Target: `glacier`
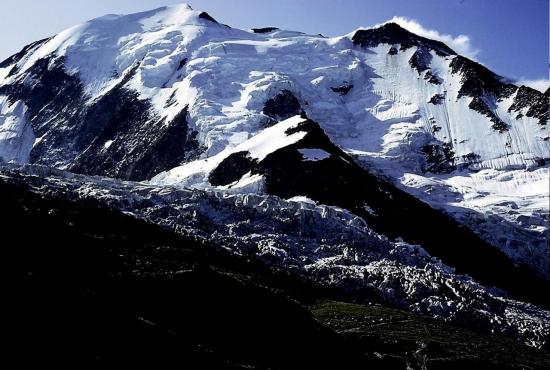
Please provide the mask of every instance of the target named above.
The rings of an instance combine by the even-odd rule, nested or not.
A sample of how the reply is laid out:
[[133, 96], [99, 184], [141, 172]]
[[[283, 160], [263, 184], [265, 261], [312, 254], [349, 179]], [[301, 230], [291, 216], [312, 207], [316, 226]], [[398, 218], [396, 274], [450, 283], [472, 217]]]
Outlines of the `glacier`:
[[539, 347], [545, 344], [550, 336], [550, 312], [529, 304], [507, 298], [503, 291], [478, 284], [469, 276], [457, 274], [454, 269], [431, 256], [421, 246], [399, 241], [395, 242], [373, 231], [363, 219], [342, 208], [320, 205], [302, 197], [286, 200], [274, 196], [253, 194], [234, 194], [213, 189], [203, 190], [138, 183], [106, 178], [85, 176], [46, 167], [33, 165], [18, 166], [5, 164], [0, 166], [0, 181], [9, 184], [20, 184], [37, 194], [45, 196], [59, 196], [76, 201], [90, 200], [155, 224], [236, 255], [249, 256], [271, 267], [282, 270], [324, 286], [338, 288], [361, 302], [379, 302], [454, 323], [466, 323], [480, 329], [513, 337], [531, 346]]

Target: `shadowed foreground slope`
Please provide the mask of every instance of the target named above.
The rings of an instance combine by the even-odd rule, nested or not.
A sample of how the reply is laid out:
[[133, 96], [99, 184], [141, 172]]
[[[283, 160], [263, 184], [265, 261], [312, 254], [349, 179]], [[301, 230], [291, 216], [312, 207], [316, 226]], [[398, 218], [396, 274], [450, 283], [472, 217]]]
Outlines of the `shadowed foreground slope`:
[[[186, 239], [118, 212], [98, 207], [92, 203], [76, 203], [57, 198], [33, 194], [21, 187], [0, 182], [0, 200], [3, 210], [0, 268], [4, 289], [1, 319], [3, 343], [0, 352], [1, 362], [71, 364], [169, 365], [198, 368], [377, 368], [390, 365], [405, 369], [407, 365], [417, 366], [414, 337], [420, 334], [412, 329], [424, 324], [421, 318], [407, 313], [410, 325], [401, 323], [402, 331], [393, 333], [376, 331], [380, 324], [367, 319], [369, 307], [333, 304], [328, 312], [322, 304], [309, 311], [308, 304], [334, 296], [286, 276], [278, 276], [253, 263], [209, 251], [208, 246]], [[506, 364], [513, 368], [541, 368], [550, 364], [547, 353], [531, 349], [497, 337], [474, 336], [494, 345], [478, 348], [479, 340], [470, 342], [468, 330], [460, 329], [459, 335], [449, 329], [446, 339], [436, 335], [418, 340], [431, 343], [429, 356], [438, 356], [439, 362], [427, 362], [429, 368], [438, 368], [434, 365], [501, 368]], [[355, 322], [363, 334], [359, 337], [349, 334], [348, 322]], [[430, 329], [442, 331], [453, 327], [432, 321]], [[467, 348], [450, 356], [448, 348]], [[387, 316], [381, 307], [377, 320]], [[366, 342], [364, 335], [373, 338]]]

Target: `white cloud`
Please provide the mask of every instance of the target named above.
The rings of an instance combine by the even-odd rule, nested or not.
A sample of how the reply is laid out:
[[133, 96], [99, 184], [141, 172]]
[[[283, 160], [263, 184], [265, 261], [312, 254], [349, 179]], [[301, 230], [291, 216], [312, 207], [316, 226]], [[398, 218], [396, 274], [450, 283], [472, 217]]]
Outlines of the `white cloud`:
[[550, 80], [548, 79], [521, 79], [516, 82], [516, 84], [520, 85], [524, 85], [540, 91], [545, 92], [550, 86]]
[[424, 37], [444, 42], [447, 45], [452, 49], [459, 54], [475, 60], [477, 55], [479, 54], [479, 50], [472, 46], [469, 36], [462, 34], [455, 36], [447, 34], [443, 34], [435, 30], [427, 29], [415, 20], [400, 16], [395, 16], [386, 23], [392, 22], [397, 24], [411, 32]]

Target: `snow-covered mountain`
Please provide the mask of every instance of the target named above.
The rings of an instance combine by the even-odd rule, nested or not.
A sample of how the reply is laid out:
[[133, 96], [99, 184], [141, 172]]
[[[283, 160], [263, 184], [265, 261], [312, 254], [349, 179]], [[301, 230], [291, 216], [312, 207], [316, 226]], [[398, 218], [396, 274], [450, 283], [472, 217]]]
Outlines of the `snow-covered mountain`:
[[480, 231], [480, 235], [503, 250], [516, 261], [530, 264], [545, 276], [550, 277], [550, 263], [547, 239], [550, 136], [547, 123], [549, 91], [543, 94], [525, 86], [518, 87], [479, 64], [461, 56], [443, 43], [418, 36], [393, 23], [357, 30], [341, 37], [328, 38], [269, 27], [246, 31], [219, 24], [206, 13], [193, 10], [186, 4], [130, 15], [108, 15], [68, 29], [51, 38], [34, 43], [0, 64], [0, 158], [7, 162], [43, 164], [78, 172], [144, 181], [183, 164], [215, 156], [226, 150], [231, 150], [273, 124], [302, 112], [318, 123], [334, 143], [354, 157], [357, 162], [432, 204], [456, 215], [460, 221]]
[[[1, 64], [0, 77], [4, 98], [2, 113], [8, 119], [29, 120], [32, 131], [18, 130], [24, 123], [3, 124], [3, 132], [16, 131], [18, 140], [10, 139], [11, 148], [3, 144], [2, 157], [8, 161], [44, 163], [91, 172], [136, 179], [150, 178], [158, 168], [145, 171], [128, 168], [143, 158], [125, 158], [141, 143], [121, 139], [139, 126], [156, 138], [170, 128], [189, 133], [184, 141], [201, 145], [209, 156], [230, 145], [235, 145], [266, 126], [271, 120], [283, 118], [303, 110], [320, 123], [337, 144], [362, 156], [407, 156], [409, 168], [417, 171], [448, 172], [457, 167], [506, 169], [515, 168], [537, 168], [547, 158], [550, 145], [546, 122], [548, 118], [547, 95], [507, 83], [484, 67], [456, 54], [444, 44], [417, 36], [391, 22], [373, 29], [358, 30], [342, 37], [332, 38], [268, 29], [247, 32], [216, 23], [210, 16], [182, 5], [126, 16], [107, 16], [93, 20], [31, 45]], [[123, 155], [127, 166], [106, 162], [104, 156]], [[55, 138], [60, 130], [75, 137], [56, 144]], [[117, 115], [131, 117], [132, 127], [126, 127]], [[26, 116], [14, 106], [18, 102], [26, 106]], [[289, 107], [278, 115], [276, 103]], [[91, 157], [99, 159], [95, 167], [88, 163]], [[181, 162], [186, 157], [181, 153], [173, 153]], [[33, 135], [33, 145], [25, 145]]]
[[[89, 196], [142, 218], [190, 234], [204, 232], [209, 243], [258, 257], [269, 265], [313, 276], [314, 281], [362, 290], [363, 284], [376, 288], [386, 301], [426, 314], [459, 321], [480, 314], [489, 303], [506, 299], [479, 283], [507, 290], [516, 298], [534, 302], [543, 281], [514, 264], [527, 265], [541, 277], [550, 280], [549, 216], [550, 134], [548, 126], [550, 90], [543, 93], [508, 81], [476, 62], [459, 55], [443, 43], [416, 35], [392, 22], [331, 38], [269, 27], [243, 31], [219, 23], [208, 14], [180, 4], [133, 15], [109, 15], [75, 26], [50, 38], [33, 43], [0, 64], [0, 160], [7, 163], [42, 165], [85, 175], [73, 178], [66, 172], [53, 172], [27, 167], [22, 177], [32, 182], [28, 170], [44, 178], [44, 190], [61, 183], [74, 198]], [[549, 329], [547, 311], [526, 314], [532, 308], [508, 302], [486, 310], [501, 315], [495, 324], [487, 315], [477, 321], [503, 332], [510, 331], [537, 345], [546, 341]], [[156, 207], [154, 202], [140, 206], [134, 194], [143, 191], [162, 204], [176, 200], [185, 204]], [[453, 300], [430, 297], [446, 287], [456, 293], [458, 310], [444, 304]], [[279, 210], [289, 208], [304, 221], [298, 224], [282, 222]], [[199, 206], [227, 197], [236, 204], [227, 212], [222, 205]], [[123, 183], [84, 177], [92, 175], [143, 182]], [[301, 248], [299, 239], [310, 233], [319, 233]], [[438, 262], [435, 271], [424, 268], [433, 257]], [[511, 317], [530, 317], [527, 324], [513, 322]], [[473, 299], [475, 309], [458, 301]], [[485, 297], [478, 303], [471, 288]], [[332, 224], [344, 216], [346, 226]], [[271, 208], [265, 215], [251, 209]], [[383, 252], [364, 251], [383, 245]], [[209, 222], [219, 228], [202, 230]], [[177, 191], [190, 195], [171, 197]], [[473, 276], [476, 284], [461, 274]]]

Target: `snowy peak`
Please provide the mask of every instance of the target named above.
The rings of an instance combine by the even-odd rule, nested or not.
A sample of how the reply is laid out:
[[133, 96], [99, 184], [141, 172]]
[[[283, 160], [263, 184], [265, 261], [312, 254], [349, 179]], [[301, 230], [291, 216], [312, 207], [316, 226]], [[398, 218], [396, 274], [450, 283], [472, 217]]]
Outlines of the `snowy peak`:
[[[39, 44], [32, 44], [15, 56], [2, 63], [5, 68], [13, 66], [8, 76], [8, 83], [19, 78], [41, 59], [54, 59], [63, 57], [66, 71], [79, 77], [84, 83], [88, 95], [93, 99], [108, 86], [113, 77], [119, 76], [139, 62], [144, 68], [157, 73], [165, 72], [168, 66], [175, 68], [183, 57], [179, 56], [189, 49], [191, 43], [202, 34], [223, 34], [229, 27], [218, 24], [208, 13], [193, 10], [188, 4], [163, 7], [150, 11], [127, 15], [109, 15], [97, 18], [70, 28]], [[153, 81], [147, 85], [154, 85]]]
[[427, 48], [433, 50], [442, 56], [453, 55], [457, 55], [454, 51], [442, 42], [419, 36], [409, 31], [394, 22], [389, 22], [374, 28], [357, 30], [352, 37], [353, 44], [363, 47], [375, 47], [381, 44], [400, 45], [401, 50], [407, 50], [414, 46], [421, 48]]
[[202, 11], [195, 11], [189, 4], [179, 4], [177, 5], [165, 6], [152, 11], [136, 14], [135, 17], [139, 17], [143, 26], [143, 30], [146, 31], [160, 27], [164, 27], [176, 25], [188, 25], [192, 24], [205, 26], [212, 25], [208, 23], [218, 24], [218, 22], [207, 13]]
[[[184, 4], [129, 15], [105, 16], [71, 28], [50, 39], [34, 43], [0, 65], [0, 95], [9, 96], [8, 102], [21, 101], [27, 105], [29, 120], [18, 117], [17, 122], [32, 121], [35, 138], [34, 154], [23, 153], [20, 157], [68, 168], [83, 168], [74, 160], [99, 156], [106, 161], [118, 147], [117, 156], [128, 158], [131, 147], [117, 141], [116, 117], [106, 118], [107, 122], [101, 124], [81, 110], [93, 109], [128, 110], [135, 126], [145, 125], [147, 133], [155, 123], [181, 121], [186, 111], [185, 125], [208, 155], [214, 155], [243, 141], [247, 134], [255, 134], [269, 122], [283, 120], [303, 110], [322, 127], [336, 143], [349, 152], [400, 158], [403, 162], [417, 162], [411, 170], [445, 168], [445, 173], [462, 165], [484, 168], [533, 167], [549, 156], [548, 134], [543, 127], [549, 114], [543, 94], [509, 84], [480, 64], [460, 56], [441, 42], [421, 37], [392, 22], [370, 29], [358, 30], [350, 37], [326, 38], [282, 31], [271, 27], [250, 32], [230, 28], [219, 24], [207, 14]], [[72, 148], [59, 148], [61, 138], [74, 137], [79, 144]], [[54, 107], [48, 104], [61, 91], [70, 98]], [[129, 119], [123, 118], [117, 130], [130, 129]], [[98, 173], [119, 176], [121, 171], [110, 168]], [[449, 166], [421, 164], [434, 159]], [[55, 113], [60, 111], [73, 113], [61, 120]], [[88, 132], [100, 133], [101, 140], [91, 137]], [[53, 149], [51, 134], [59, 136]]]
[[[0, 64], [0, 157], [7, 162], [42, 164], [81, 173], [144, 181], [182, 167], [197, 176], [183, 176], [189, 184], [201, 183], [211, 186], [210, 173], [227, 157], [218, 157], [219, 153], [232, 154], [239, 168], [251, 170], [249, 178], [235, 175], [240, 191], [261, 191], [269, 178], [265, 159], [233, 151], [272, 126], [279, 129], [281, 122], [302, 112], [319, 125], [331, 142], [364, 168], [374, 169], [419, 196], [453, 211], [458, 205], [474, 212], [494, 211], [530, 234], [525, 239], [513, 226], [507, 236], [530, 247], [517, 249], [506, 238], [492, 239], [518, 261], [539, 260], [536, 256], [549, 255], [541, 241], [548, 230], [541, 215], [524, 222], [523, 208], [547, 214], [547, 189], [541, 179], [548, 179], [550, 146], [548, 94], [510, 84], [482, 65], [461, 56], [442, 43], [419, 36], [393, 23], [332, 38], [267, 28], [245, 31], [218, 24], [208, 15], [184, 5], [124, 16], [105, 16], [71, 28], [50, 39], [36, 42]], [[296, 165], [298, 179], [308, 167], [332, 164], [337, 157], [318, 143], [312, 146], [278, 148], [269, 158], [279, 157], [283, 154]], [[502, 202], [510, 193], [521, 194], [522, 184], [536, 182], [528, 200], [516, 198], [512, 201], [533, 206], [509, 209]], [[216, 181], [219, 187], [236, 188], [232, 183]], [[205, 169], [203, 161], [217, 165]], [[538, 252], [530, 255], [531, 246]]]

